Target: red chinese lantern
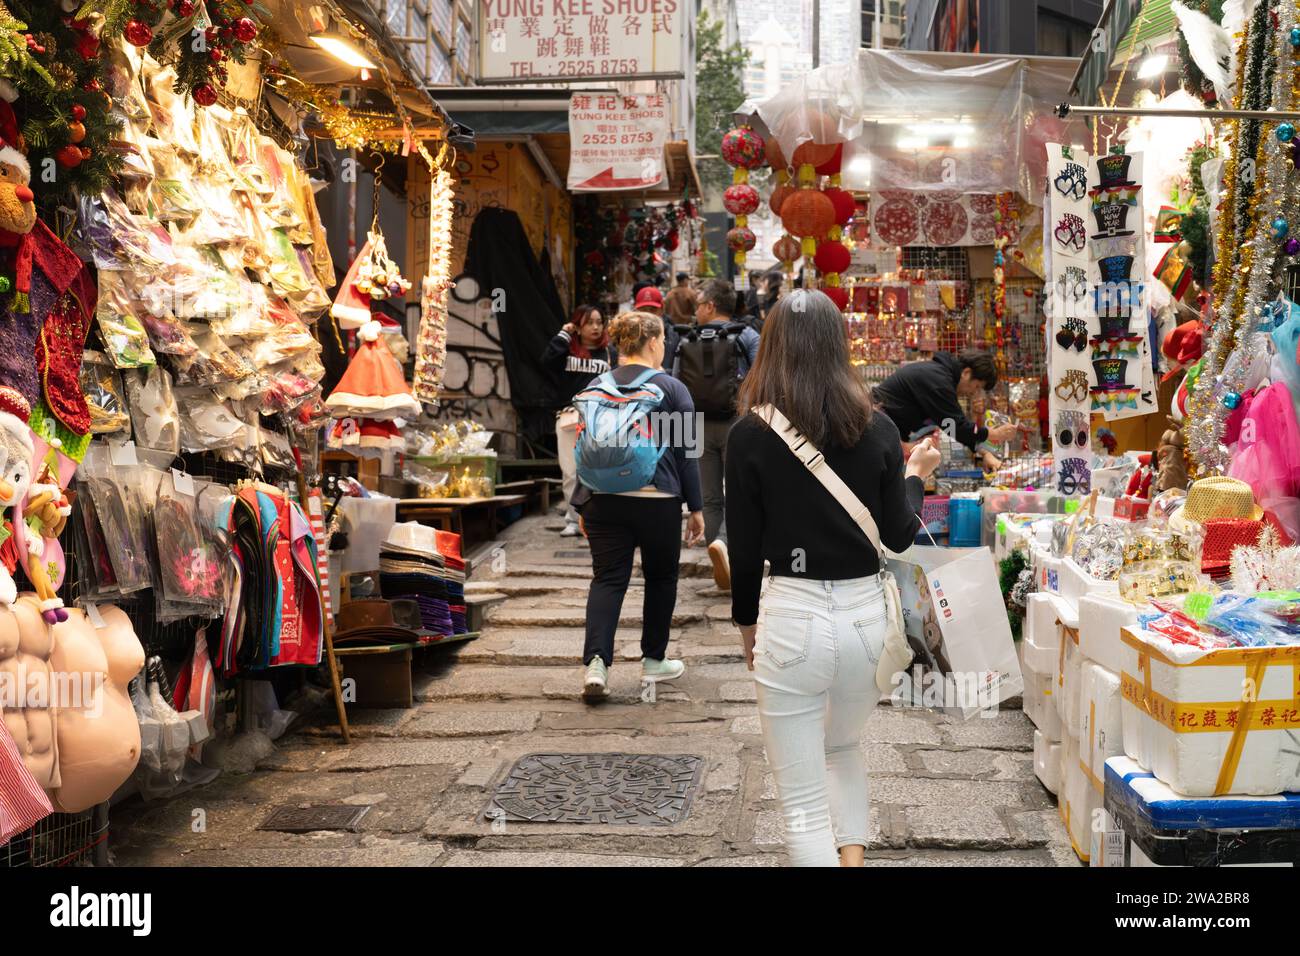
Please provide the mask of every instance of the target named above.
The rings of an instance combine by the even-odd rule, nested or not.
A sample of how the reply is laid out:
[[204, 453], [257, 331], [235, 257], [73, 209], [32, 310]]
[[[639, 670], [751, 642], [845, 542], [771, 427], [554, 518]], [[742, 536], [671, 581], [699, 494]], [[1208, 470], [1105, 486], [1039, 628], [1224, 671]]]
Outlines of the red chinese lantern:
[[846, 226], [852, 218], [856, 211], [856, 202], [852, 194], [848, 191], [838, 187], [838, 185], [832, 185], [824, 190], [825, 195], [830, 199], [835, 209], [835, 225]]
[[801, 247], [798, 240], [788, 234], [783, 236], [774, 243], [772, 251], [776, 259], [787, 266], [787, 271], [791, 271], [793, 262], [801, 255]]
[[738, 254], [738, 259], [742, 264], [744, 260], [743, 254], [753, 249], [756, 243], [756, 237], [753, 231], [746, 227], [738, 226], [728, 231], [726, 239], [729, 247]]
[[793, 165], [797, 168], [806, 165], [816, 168], [833, 161], [838, 147], [834, 144], [822, 144], [807, 140], [795, 149], [792, 160]]
[[835, 144], [831, 153], [825, 158], [823, 162], [815, 164], [815, 170], [820, 175], [834, 176], [841, 173], [843, 152], [843, 143]]
[[721, 142], [721, 156], [728, 164], [739, 169], [755, 169], [761, 167], [766, 160], [764, 139], [749, 127], [741, 127], [730, 131], [723, 136]]
[[847, 290], [839, 285], [831, 286], [827, 285], [821, 291], [834, 302], [837, 308], [842, 312], [846, 310], [849, 302], [849, 294]]
[[814, 263], [819, 271], [825, 274], [837, 274], [845, 272], [850, 265], [851, 257], [848, 248], [838, 241], [829, 240], [819, 244], [814, 259]]
[[769, 205], [773, 213], [779, 216], [781, 206], [785, 199], [792, 195], [795, 191], [794, 187], [784, 183], [775, 187], [769, 200]]
[[754, 187], [746, 183], [730, 185], [723, 193], [723, 204], [725, 209], [734, 216], [747, 216], [756, 210], [761, 200], [758, 192]]
[[831, 200], [818, 190], [810, 188], [800, 188], [782, 202], [780, 215], [783, 224], [790, 235], [803, 238], [803, 250], [805, 255], [811, 255], [815, 252], [817, 239], [826, 235], [834, 223], [835, 210]]

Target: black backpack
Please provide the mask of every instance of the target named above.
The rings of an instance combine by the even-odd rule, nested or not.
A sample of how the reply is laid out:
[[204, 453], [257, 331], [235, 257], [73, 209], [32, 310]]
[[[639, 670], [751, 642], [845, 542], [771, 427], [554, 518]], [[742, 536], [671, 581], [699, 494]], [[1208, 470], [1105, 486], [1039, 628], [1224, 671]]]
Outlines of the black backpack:
[[680, 337], [673, 369], [674, 374], [690, 392], [696, 411], [703, 413], [706, 418], [729, 419], [735, 416], [737, 395], [739, 387], [740, 336], [748, 327], [742, 323], [732, 322], [722, 326], [676, 326]]

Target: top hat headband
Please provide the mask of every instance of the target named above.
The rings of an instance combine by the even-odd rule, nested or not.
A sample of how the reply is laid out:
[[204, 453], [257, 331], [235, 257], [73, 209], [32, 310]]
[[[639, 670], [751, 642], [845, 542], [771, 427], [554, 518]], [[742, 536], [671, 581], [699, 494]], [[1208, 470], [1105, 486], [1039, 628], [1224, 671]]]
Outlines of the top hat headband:
[[1129, 178], [1129, 170], [1133, 156], [1126, 154], [1112, 154], [1096, 158], [1100, 188], [1134, 185]]

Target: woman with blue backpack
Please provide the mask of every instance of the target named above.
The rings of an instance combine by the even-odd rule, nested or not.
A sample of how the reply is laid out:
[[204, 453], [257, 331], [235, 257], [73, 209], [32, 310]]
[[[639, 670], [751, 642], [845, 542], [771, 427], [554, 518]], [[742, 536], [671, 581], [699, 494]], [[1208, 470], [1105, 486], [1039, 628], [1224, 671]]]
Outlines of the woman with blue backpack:
[[610, 325], [610, 339], [619, 356], [619, 367], [602, 375], [573, 398], [580, 417], [576, 451], [578, 485], [571, 504], [580, 513], [592, 555], [593, 581], [587, 601], [583, 698], [590, 701], [607, 697], [615, 634], [631, 575], [635, 551], [640, 548], [645, 589], [642, 630], [643, 680], [668, 681], [683, 675], [684, 663], [666, 658], [675, 603], [682, 538], [681, 504], [684, 500], [689, 510], [685, 533], [688, 545], [703, 542], [703, 516], [697, 449], [687, 447], [698, 438], [693, 401], [683, 385], [663, 370], [664, 326], [661, 317], [640, 311], [620, 314]]

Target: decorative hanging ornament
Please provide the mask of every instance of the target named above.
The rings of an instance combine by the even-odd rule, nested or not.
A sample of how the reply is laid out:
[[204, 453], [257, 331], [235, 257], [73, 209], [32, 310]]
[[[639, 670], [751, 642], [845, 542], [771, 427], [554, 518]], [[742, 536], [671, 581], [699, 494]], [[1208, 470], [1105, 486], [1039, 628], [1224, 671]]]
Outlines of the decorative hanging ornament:
[[241, 17], [234, 22], [232, 29], [234, 37], [241, 43], [250, 43], [254, 41], [258, 34], [258, 28], [256, 23], [249, 17]]
[[737, 255], [738, 260], [744, 261], [744, 253], [753, 249], [756, 243], [756, 237], [753, 231], [744, 226], [739, 226], [727, 231], [727, 244]]
[[760, 168], [766, 161], [763, 138], [748, 126], [732, 129], [721, 138], [721, 155], [725, 162], [734, 167], [747, 170]]
[[801, 255], [801, 247], [798, 240], [788, 234], [783, 236], [774, 243], [772, 251], [776, 259], [782, 263], [785, 271], [789, 272], [793, 271], [793, 263]]
[[839, 311], [843, 312], [847, 309], [849, 301], [849, 293], [844, 287], [837, 285], [825, 285], [821, 291], [834, 302]]
[[1289, 232], [1289, 225], [1286, 219], [1282, 216], [1278, 216], [1271, 222], [1270, 233], [1274, 239], [1280, 241], [1286, 238]]
[[205, 83], [197, 86], [193, 89], [192, 94], [194, 100], [198, 105], [206, 107], [210, 106], [216, 103], [218, 99], [218, 95], [216, 90], [211, 84]]
[[1275, 132], [1276, 138], [1281, 142], [1288, 143], [1295, 139], [1296, 135], [1296, 127], [1292, 124], [1288, 122], [1279, 125]]
[[1290, 31], [1289, 38], [1289, 42], [1293, 48], [1300, 50], [1300, 28], [1294, 28]]
[[847, 247], [837, 240], [829, 240], [819, 244], [814, 257], [814, 263], [819, 271], [825, 274], [840, 274], [847, 270], [851, 261], [851, 255]]
[[139, 19], [131, 18], [124, 27], [123, 35], [128, 42], [137, 47], [144, 47], [149, 45], [153, 38], [153, 31], [149, 25]]
[[1292, 237], [1287, 240], [1284, 245], [1284, 250], [1285, 254], [1292, 257], [1300, 253], [1300, 239]]
[[70, 141], [74, 144], [79, 144], [85, 139], [86, 133], [86, 129], [83, 123], [76, 120], [68, 122], [68, 132]]
[[839, 187], [839, 176], [836, 174], [831, 177], [831, 185], [823, 191], [831, 201], [835, 209], [835, 223], [843, 227], [849, 223], [856, 211], [856, 201], [851, 193]]
[[747, 216], [756, 210], [760, 202], [760, 196], [756, 189], [747, 183], [734, 184], [725, 190], [723, 196], [723, 204], [725, 209], [734, 216]]

